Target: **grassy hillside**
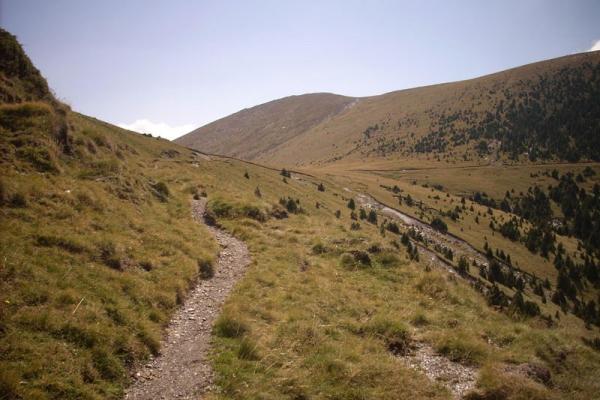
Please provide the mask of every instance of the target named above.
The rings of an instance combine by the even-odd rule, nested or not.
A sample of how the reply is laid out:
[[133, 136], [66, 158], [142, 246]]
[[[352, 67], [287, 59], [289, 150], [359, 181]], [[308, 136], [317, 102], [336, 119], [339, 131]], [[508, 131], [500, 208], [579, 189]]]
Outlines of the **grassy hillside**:
[[[219, 249], [205, 228], [191, 220], [190, 200], [195, 196], [207, 196], [210, 212], [219, 224], [247, 243], [253, 260], [246, 276], [239, 283], [214, 328], [213, 362], [219, 388], [211, 397], [221, 399], [341, 399], [386, 398], [451, 399], [445, 381], [430, 381], [422, 371], [410, 367], [404, 360], [417, 344], [425, 344], [448, 360], [478, 370], [477, 385], [470, 399], [592, 399], [600, 390], [600, 360], [598, 331], [552, 303], [544, 304], [527, 289], [524, 298], [540, 304], [544, 315], [528, 316], [513, 307], [496, 307], [459, 275], [428, 267], [426, 260], [416, 260], [403, 241], [403, 233], [390, 230], [381, 214], [365, 221], [348, 207], [351, 197], [345, 186], [368, 191], [390, 203], [399, 201], [383, 186], [397, 179], [356, 172], [319, 177], [293, 173], [284, 178], [279, 171], [229, 158], [207, 156], [167, 141], [130, 132], [68, 110], [46, 91], [29, 97], [26, 92], [44, 79], [35, 70], [18, 77], [3, 71], [8, 87], [19, 88], [11, 98], [3, 97], [0, 112], [0, 399], [120, 399], [135, 366], [160, 351], [161, 334], [171, 315], [198, 279], [199, 268], [213, 261]], [[432, 189], [409, 183], [402, 188], [425, 200]], [[4, 34], [2, 45], [17, 49], [17, 42]], [[459, 222], [448, 225], [451, 232], [461, 232]], [[545, 314], [561, 313], [549, 323]], [[485, 207], [474, 203], [474, 210], [484, 212]], [[574, 244], [564, 239], [569, 252]]]
[[[541, 62], [470, 80], [411, 89], [360, 99], [350, 108], [317, 124], [304, 126], [292, 136], [281, 135], [280, 126], [269, 112], [276, 107], [283, 113], [291, 107], [285, 99], [252, 108], [254, 114], [263, 113], [272, 119], [257, 124], [249, 114], [239, 113], [204, 127], [187, 136], [179, 142], [200, 149], [278, 165], [319, 165], [342, 161], [373, 162], [383, 160], [436, 160], [476, 164], [500, 161], [507, 162], [545, 160], [597, 160], [599, 153], [600, 109], [596, 100], [600, 95], [600, 52], [590, 52]], [[296, 98], [304, 103], [303, 112], [308, 113], [311, 96]], [[215, 136], [220, 138], [219, 147], [213, 145]], [[302, 119], [311, 117], [302, 113]], [[243, 137], [250, 140], [238, 142]]]
[[327, 93], [319, 93], [288, 97], [244, 110], [214, 122], [187, 134], [176, 140], [178, 144], [202, 150], [210, 153], [221, 154], [248, 159], [255, 159], [277, 152], [279, 146], [317, 125], [334, 117], [353, 105], [356, 99]]

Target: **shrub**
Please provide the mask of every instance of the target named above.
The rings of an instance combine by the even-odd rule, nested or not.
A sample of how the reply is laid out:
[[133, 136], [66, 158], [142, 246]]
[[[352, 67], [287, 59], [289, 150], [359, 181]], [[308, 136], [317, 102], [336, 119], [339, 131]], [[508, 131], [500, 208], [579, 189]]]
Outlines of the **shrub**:
[[213, 277], [214, 275], [214, 270], [213, 266], [209, 261], [205, 260], [197, 260], [198, 268], [201, 279], [209, 279]]
[[362, 327], [361, 333], [366, 334], [370, 334], [382, 339], [385, 341], [389, 351], [397, 355], [405, 355], [408, 351], [410, 347], [410, 335], [406, 326], [398, 321], [387, 318], [380, 317], [376, 317]]
[[458, 263], [457, 269], [460, 274], [467, 274], [469, 271], [469, 265], [467, 259], [463, 256], [461, 256]]
[[351, 198], [348, 203], [347, 206], [349, 209], [354, 210], [355, 210], [356, 207], [355, 202], [353, 198]]
[[170, 192], [167, 186], [164, 182], [160, 181], [152, 185], [153, 191], [153, 192], [158, 199], [162, 201], [167, 201], [168, 198], [170, 194]]
[[83, 245], [71, 239], [63, 237], [57, 237], [49, 235], [38, 235], [36, 238], [36, 242], [38, 246], [53, 247], [58, 247], [63, 249], [72, 253], [81, 253], [86, 251], [86, 247]]
[[108, 160], [102, 160], [91, 163], [89, 167], [80, 173], [79, 177], [84, 178], [88, 178], [103, 177], [118, 174], [121, 168], [118, 160], [114, 159], [110, 159]]
[[372, 254], [380, 253], [381, 252], [381, 248], [379, 244], [377, 243], [373, 243], [367, 250], [368, 252]]
[[486, 352], [484, 344], [478, 340], [469, 338], [464, 335], [460, 335], [456, 336], [444, 337], [436, 344], [436, 351], [447, 357], [452, 361], [475, 365], [481, 363], [486, 356]]
[[111, 354], [111, 352], [105, 349], [101, 349], [95, 348], [92, 352], [92, 358], [95, 369], [99, 372], [103, 379], [110, 380], [114, 381], [120, 378], [124, 375], [124, 369], [121, 363], [118, 358]]
[[592, 338], [589, 339], [584, 337], [582, 339], [584, 343], [596, 351], [600, 352], [600, 337]]
[[157, 335], [150, 332], [145, 328], [138, 333], [138, 337], [141, 341], [148, 349], [152, 355], [157, 356], [160, 350], [160, 341]]
[[288, 212], [293, 213], [298, 213], [300, 210], [298, 206], [299, 200], [295, 200], [290, 197], [286, 198], [280, 198], [279, 203], [286, 208]]
[[5, 399], [18, 399], [22, 398], [19, 394], [22, 385], [20, 376], [17, 372], [12, 370], [8, 368], [0, 368], [0, 398]]
[[262, 222], [266, 221], [266, 217], [265, 213], [256, 206], [252, 205], [245, 205], [241, 207], [240, 212], [242, 215], [260, 222]]
[[350, 229], [355, 231], [356, 230], [360, 230], [360, 224], [357, 222], [352, 222], [350, 228]]
[[15, 208], [22, 208], [27, 207], [27, 200], [24, 194], [18, 192], [16, 193], [15, 193], [10, 197], [9, 206]]
[[422, 293], [434, 299], [439, 300], [446, 298], [449, 296], [447, 284], [443, 277], [439, 275], [432, 275], [430, 274], [425, 276], [417, 283], [416, 288]]
[[448, 229], [446, 224], [443, 220], [438, 217], [436, 217], [432, 220], [431, 225], [431, 227], [436, 230], [442, 233], [447, 233]]
[[325, 188], [323, 184], [321, 183], [319, 183], [317, 189], [319, 190], [317, 191], [324, 192], [325, 190]]
[[343, 253], [341, 256], [340, 261], [340, 263], [343, 267], [348, 268], [352, 268], [355, 266], [355, 262], [353, 257], [351, 254], [347, 253]]
[[424, 313], [417, 313], [411, 320], [411, 324], [418, 327], [428, 325], [430, 322]]
[[98, 146], [103, 147], [110, 149], [112, 147], [108, 139], [102, 134], [98, 132], [94, 131], [84, 130], [83, 133], [84, 134], [91, 138], [94, 143]]
[[521, 291], [516, 291], [512, 299], [510, 307], [510, 311], [514, 314], [518, 314], [527, 317], [531, 317], [535, 316], [540, 315], [541, 312], [539, 307], [536, 303], [524, 299]]
[[212, 209], [206, 209], [203, 215], [203, 218], [206, 224], [210, 226], [216, 226], [218, 225], [215, 214]]
[[327, 252], [328, 250], [323, 244], [319, 242], [312, 247], [312, 250], [313, 254], [323, 254]]
[[400, 261], [398, 257], [392, 252], [388, 251], [384, 251], [386, 252], [383, 252], [377, 256], [377, 260], [380, 265], [384, 267], [393, 267], [398, 265]]
[[366, 211], [362, 208], [360, 208], [359, 213], [359, 218], [362, 220], [367, 218], [367, 216]]
[[277, 205], [275, 205], [270, 213], [270, 215], [277, 219], [283, 219], [288, 217], [288, 215], [287, 211], [281, 208]]
[[8, 200], [8, 191], [5, 184], [4, 185], [4, 181], [0, 180], [0, 206], [3, 206]]
[[396, 234], [399, 234], [400, 232], [398, 225], [394, 222], [390, 222], [386, 224], [385, 228], [389, 231]]
[[377, 214], [375, 210], [371, 209], [369, 212], [367, 219], [368, 222], [373, 224], [377, 224]]
[[216, 217], [223, 218], [228, 218], [247, 217], [262, 222], [266, 221], [267, 217], [263, 211], [257, 206], [249, 204], [239, 205], [234, 205], [220, 199], [216, 199], [210, 202], [209, 208], [210, 212]]
[[220, 337], [227, 338], [235, 338], [243, 336], [248, 330], [245, 324], [224, 313], [219, 316], [214, 325], [213, 331], [215, 335]]
[[243, 338], [240, 343], [240, 347], [238, 348], [238, 352], [237, 354], [239, 359], [250, 361], [254, 361], [260, 359], [257, 349], [257, 345], [247, 338]]
[[225, 218], [231, 217], [233, 213], [232, 214], [233, 207], [232, 205], [220, 199], [216, 199], [211, 202], [210, 207], [211, 211], [213, 212], [216, 217]]
[[139, 264], [139, 266], [143, 269], [148, 272], [154, 269], [154, 266], [152, 262], [147, 260], [145, 261], [141, 261]]
[[57, 172], [58, 170], [54, 157], [47, 149], [41, 146], [33, 147], [29, 146], [25, 146], [17, 150], [16, 154], [19, 158], [29, 162], [40, 172]]
[[0, 111], [0, 125], [6, 129], [13, 132], [22, 130], [37, 124], [36, 121], [39, 117], [50, 119], [52, 115], [52, 110], [48, 104], [40, 102], [29, 102], [25, 103], [8, 105], [4, 104]]
[[361, 265], [366, 266], [370, 266], [371, 264], [371, 257], [369, 257], [369, 255], [366, 251], [358, 250], [354, 250], [350, 252], [350, 253], [354, 259], [354, 261]]
[[114, 243], [110, 241], [104, 241], [99, 244], [98, 248], [100, 255], [100, 260], [106, 265], [114, 269], [118, 269], [118, 270], [122, 269], [122, 263], [117, 251], [117, 249]]
[[100, 338], [98, 333], [86, 327], [83, 327], [72, 322], [66, 322], [63, 326], [58, 329], [56, 333], [61, 339], [67, 342], [83, 348], [92, 348], [100, 342]]

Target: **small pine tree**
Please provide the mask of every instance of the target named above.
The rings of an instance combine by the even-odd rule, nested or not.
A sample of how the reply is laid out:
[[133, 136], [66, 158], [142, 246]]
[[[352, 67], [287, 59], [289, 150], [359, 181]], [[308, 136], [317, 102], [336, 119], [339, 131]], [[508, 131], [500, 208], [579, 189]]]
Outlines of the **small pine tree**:
[[366, 211], [362, 208], [360, 208], [359, 213], [359, 218], [362, 220], [367, 218], [367, 216]]
[[349, 209], [354, 210], [356, 206], [353, 198], [351, 198], [348, 203], [347, 206]]
[[341, 216], [341, 212], [340, 210], [336, 210], [335, 215], [337, 219], [338, 217], [338, 220]]
[[376, 225], [377, 223], [377, 212], [376, 214], [375, 210], [371, 209], [369, 212], [367, 219], [368, 221], [369, 222]]
[[432, 220], [431, 225], [431, 227], [436, 230], [443, 233], [446, 233], [448, 230], [446, 223], [444, 221], [437, 217], [436, 217]]
[[249, 173], [246, 171], [244, 174], [244, 176], [246, 179], [250, 179]]
[[409, 236], [405, 233], [403, 233], [401, 239], [401, 243], [406, 246], [410, 245], [410, 241]]
[[261, 192], [258, 186], [257, 186], [254, 192], [255, 196], [259, 198], [263, 197], [262, 196]]
[[318, 188], [317, 186], [318, 191], [323, 192], [325, 191], [325, 188], [323, 184], [321, 183], [319, 183]]
[[460, 274], [465, 274], [469, 272], [469, 265], [466, 258], [463, 256], [461, 256], [458, 263], [457, 270], [458, 270]]

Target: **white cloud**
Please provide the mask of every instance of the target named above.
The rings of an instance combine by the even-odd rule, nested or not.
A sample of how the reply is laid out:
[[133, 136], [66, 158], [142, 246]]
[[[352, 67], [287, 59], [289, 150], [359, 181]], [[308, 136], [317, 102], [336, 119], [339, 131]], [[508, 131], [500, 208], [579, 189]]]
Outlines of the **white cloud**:
[[596, 51], [600, 50], [600, 39], [596, 41], [595, 41], [591, 48], [587, 51]]
[[121, 128], [141, 133], [150, 133], [155, 136], [159, 136], [171, 140], [183, 135], [198, 127], [193, 124], [188, 124], [177, 126], [171, 126], [163, 122], [156, 123], [146, 119], [139, 119], [130, 124], [116, 124]]

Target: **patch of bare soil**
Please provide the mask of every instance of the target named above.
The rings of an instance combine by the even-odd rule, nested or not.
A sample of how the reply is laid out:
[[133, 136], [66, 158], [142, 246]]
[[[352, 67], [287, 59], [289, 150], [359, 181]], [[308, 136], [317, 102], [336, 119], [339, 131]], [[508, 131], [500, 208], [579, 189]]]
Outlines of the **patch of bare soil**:
[[[222, 249], [214, 269], [214, 276], [206, 280], [199, 280], [197, 286], [192, 290], [181, 308], [175, 315], [167, 329], [166, 336], [161, 346], [160, 355], [146, 364], [134, 374], [134, 382], [126, 392], [125, 398], [130, 400], [147, 399], [197, 399], [213, 387], [213, 374], [208, 357], [210, 351], [212, 326], [225, 300], [237, 281], [242, 277], [251, 260], [246, 244], [220, 229], [207, 225], [208, 229], [215, 237]], [[193, 218], [200, 223], [205, 223], [204, 218], [206, 199], [193, 200], [192, 208]]]
[[422, 342], [416, 342], [409, 353], [401, 358], [408, 366], [416, 370], [423, 372], [431, 381], [439, 383], [446, 387], [452, 394], [454, 399], [460, 399], [467, 393], [474, 389], [477, 381], [477, 369], [473, 367], [462, 365], [436, 353], [431, 346]]

